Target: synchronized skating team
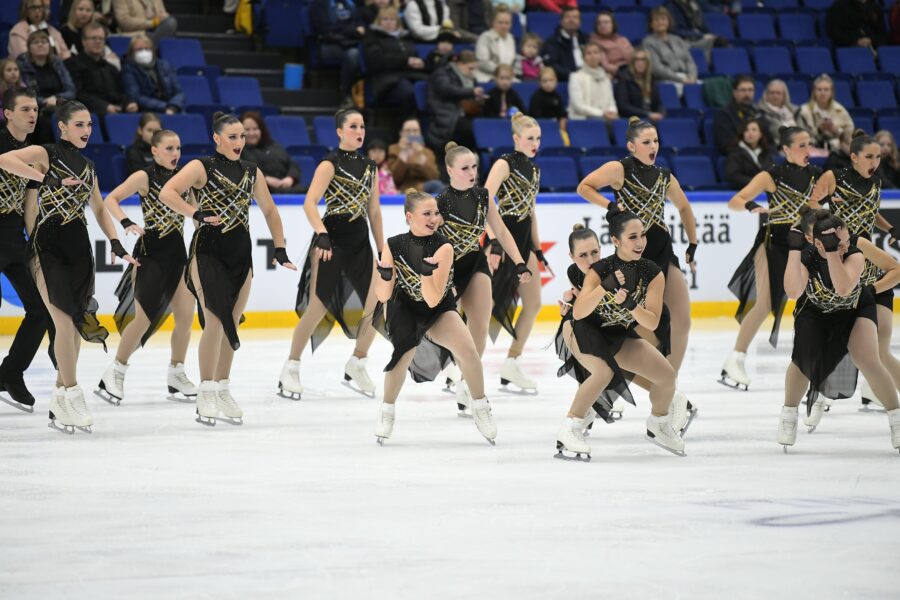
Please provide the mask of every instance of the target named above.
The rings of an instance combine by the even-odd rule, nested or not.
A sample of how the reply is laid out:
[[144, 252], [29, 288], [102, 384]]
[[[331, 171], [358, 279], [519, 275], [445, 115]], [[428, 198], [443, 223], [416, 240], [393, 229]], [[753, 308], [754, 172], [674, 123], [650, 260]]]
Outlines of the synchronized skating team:
[[[252, 277], [249, 205], [255, 199], [275, 242], [273, 263], [296, 271], [288, 257], [279, 213], [258, 167], [240, 158], [246, 139], [240, 120], [218, 112], [213, 119], [215, 154], [178, 167], [181, 150], [176, 132], [159, 130], [151, 142], [154, 164], [133, 174], [102, 199], [92, 162], [82, 155], [93, 126], [88, 109], [74, 101], [57, 108], [58, 143], [41, 146], [27, 144], [39, 111], [30, 91], [10, 92], [4, 109], [7, 125], [0, 138], [0, 266], [24, 303], [25, 317], [0, 368], [0, 399], [30, 413], [35, 403], [22, 378], [47, 331], [57, 377], [49, 408], [50, 426], [66, 433], [89, 431], [94, 423], [75, 373], [81, 340], [105, 344], [108, 333], [95, 316], [94, 263], [86, 219], [87, 204], [110, 243], [113, 257], [129, 263], [118, 286], [115, 322], [121, 336], [115, 357], [94, 392], [117, 406], [124, 398], [129, 360], [172, 313], [174, 318], [167, 386], [172, 398], [194, 403], [199, 424], [242, 423], [243, 413], [228, 384]], [[408, 189], [404, 209], [409, 232], [384, 240], [375, 164], [360, 153], [366, 135], [362, 113], [350, 108], [334, 116], [340, 146], [318, 164], [303, 206], [314, 233], [302, 270], [295, 308], [300, 319], [278, 382], [278, 394], [291, 400], [303, 397], [300, 357], [308, 343], [314, 352], [336, 324], [357, 344], [343, 371], [346, 384], [373, 398], [377, 388], [367, 372], [367, 354], [377, 332], [392, 343], [374, 433], [379, 444], [392, 436], [396, 401], [408, 373], [418, 383], [445, 377], [461, 416], [471, 416], [480, 434], [493, 445], [497, 434], [480, 361], [488, 340], [504, 328], [514, 339], [499, 373], [503, 387], [528, 394], [538, 389], [519, 361], [541, 306], [540, 263], [545, 265], [534, 208], [541, 175], [533, 160], [542, 141], [539, 123], [521, 112], [510, 119], [514, 150], [493, 162], [484, 187], [478, 186], [478, 155], [450, 141], [445, 149], [448, 189], [436, 196]], [[823, 173], [809, 163], [811, 143], [807, 132], [790, 126], [779, 131], [786, 162], [760, 173], [728, 202], [731, 209], [766, 214], [752, 248], [728, 284], [739, 299], [740, 333], [721, 371], [721, 383], [746, 391], [751, 383], [744, 367], [748, 346], [769, 312], [776, 318], [770, 341], [774, 346], [786, 300], [796, 299], [793, 354], [785, 376], [785, 398], [775, 439], [786, 448], [796, 443], [799, 404], [806, 398], [806, 426], [814, 430], [833, 399], [851, 397], [863, 371], [863, 403], [883, 406], [888, 416], [893, 447], [900, 450], [900, 362], [890, 353], [893, 289], [900, 281], [900, 264], [870, 241], [875, 226], [895, 237], [893, 227], [880, 214], [879, 145], [859, 130], [851, 143], [852, 168]], [[654, 165], [660, 147], [654, 124], [632, 118], [627, 131], [629, 156], [603, 165], [580, 182], [578, 194], [604, 208], [615, 252], [603, 258], [596, 233], [576, 224], [569, 237], [569, 288], [560, 300], [561, 321], [556, 337], [560, 376], [571, 374], [580, 384], [556, 437], [557, 457], [589, 461], [591, 450], [585, 438], [597, 418], [609, 422], [621, 417], [632, 383], [649, 391], [648, 441], [683, 457], [684, 435], [698, 409], [677, 386], [691, 328], [688, 289], [663, 214], [667, 198], [678, 209], [689, 243], [683, 262], [695, 270], [696, 222], [687, 198], [671, 171]], [[186, 376], [184, 366], [195, 305], [203, 328], [199, 346], [199, 387]], [[131, 221], [119, 204], [134, 193], [140, 197], [143, 225]], [[138, 239], [131, 254], [121, 244], [112, 217]], [[182, 237], [185, 217], [193, 219], [196, 229], [188, 250]], [[610, 187], [614, 203], [598, 191]], [[767, 207], [754, 200], [765, 191]]]

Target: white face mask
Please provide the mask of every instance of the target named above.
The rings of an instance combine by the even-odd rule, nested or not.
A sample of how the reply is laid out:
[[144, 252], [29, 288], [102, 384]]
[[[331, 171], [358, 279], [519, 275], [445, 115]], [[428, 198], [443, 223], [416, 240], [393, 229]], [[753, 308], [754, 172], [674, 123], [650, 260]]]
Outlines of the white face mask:
[[134, 52], [134, 59], [137, 64], [144, 66], [150, 65], [153, 60], [153, 51], [149, 49], [140, 49]]

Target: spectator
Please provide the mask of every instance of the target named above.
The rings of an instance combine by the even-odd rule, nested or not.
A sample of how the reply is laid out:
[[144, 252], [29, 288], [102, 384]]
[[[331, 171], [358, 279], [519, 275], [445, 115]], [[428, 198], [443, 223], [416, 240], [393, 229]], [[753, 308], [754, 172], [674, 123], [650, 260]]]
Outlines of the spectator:
[[835, 170], [852, 167], [851, 150], [852, 132], [843, 132], [839, 138], [839, 145], [837, 149], [830, 152], [823, 166], [823, 171]]
[[372, 97], [376, 104], [399, 108], [401, 118], [415, 115], [417, 111], [413, 81], [426, 78], [425, 61], [418, 56], [415, 44], [406, 38], [406, 32], [400, 28], [400, 18], [395, 8], [385, 8], [380, 11], [377, 20], [366, 33], [363, 49], [367, 71], [368, 80], [372, 87]]
[[887, 42], [887, 32], [884, 19], [884, 8], [879, 0], [836, 0], [829, 8], [826, 15], [826, 32], [836, 46], [855, 46], [875, 48]]
[[155, 56], [153, 44], [149, 38], [142, 34], [136, 34], [131, 41], [122, 72], [122, 78], [126, 96], [138, 103], [140, 110], [162, 112], [173, 114], [181, 112], [184, 106], [184, 96], [177, 79], [175, 71], [167, 62]]
[[248, 111], [240, 115], [240, 119], [244, 127], [246, 138], [246, 145], [242, 153], [241, 158], [256, 164], [262, 172], [268, 186], [273, 193], [298, 193], [302, 191], [300, 184], [301, 178], [301, 172], [296, 162], [292, 159], [284, 148], [273, 139], [262, 117], [258, 112]]
[[440, 175], [435, 154], [432, 150], [425, 146], [420, 124], [417, 119], [412, 118], [406, 120], [402, 125], [398, 142], [390, 146], [387, 151], [387, 163], [397, 188], [402, 190], [413, 188], [433, 194], [439, 193], [444, 188], [439, 179]]
[[713, 122], [713, 134], [715, 146], [718, 152], [723, 155], [727, 155], [740, 139], [739, 133], [743, 128], [743, 124], [751, 120], [758, 120], [762, 127], [763, 135], [767, 136], [770, 128], [768, 122], [761, 112], [753, 103], [755, 96], [755, 81], [753, 77], [748, 75], [739, 75], [732, 81], [732, 101], [716, 113]]
[[557, 13], [565, 12], [566, 9], [577, 8], [577, 0], [528, 0], [527, 5], [530, 9], [541, 11], [547, 11]]
[[154, 158], [151, 151], [151, 141], [154, 134], [162, 129], [162, 124], [160, 118], [156, 114], [149, 112], [145, 112], [140, 119], [133, 142], [126, 150], [126, 163], [129, 174], [141, 170], [154, 163]]
[[525, 109], [524, 103], [519, 95], [512, 87], [514, 76], [513, 68], [509, 65], [501, 64], [495, 69], [494, 86], [488, 93], [482, 111], [482, 116], [489, 118], [507, 118], [513, 116], [510, 110], [513, 108], [524, 113]]
[[[71, 4], [66, 23], [60, 29], [61, 34], [72, 55], [83, 53], [82, 38], [82, 30], [88, 23], [103, 23], [95, 11], [93, 0], [77, 0]], [[121, 70], [121, 60], [109, 47], [104, 46], [104, 58], [119, 71]]]
[[845, 107], [836, 101], [834, 97], [834, 83], [830, 76], [823, 74], [814, 80], [812, 98], [800, 108], [800, 121], [802, 126], [810, 132], [813, 142], [817, 147], [829, 150], [834, 150], [838, 148], [840, 135], [844, 132], [852, 133], [854, 126], [852, 119]]
[[534, 92], [530, 100], [529, 115], [537, 119], [548, 118], [558, 119], [560, 131], [566, 131], [567, 127], [568, 113], [566, 105], [561, 96], [557, 91], [558, 80], [552, 67], [544, 67], [541, 72], [540, 83], [540, 88]]
[[590, 41], [597, 43], [603, 51], [601, 58], [601, 64], [611, 79], [616, 79], [622, 66], [629, 64], [634, 53], [634, 49], [630, 41], [625, 37], [618, 33], [617, 26], [614, 16], [611, 12], [605, 11], [598, 14], [595, 21], [594, 31], [590, 37]]
[[669, 12], [673, 23], [671, 31], [694, 46], [706, 50], [710, 49], [716, 43], [716, 36], [710, 33], [705, 24], [703, 13], [704, 5], [703, 0], [668, 0], [665, 5]]
[[436, 46], [426, 57], [425, 62], [425, 71], [430, 74], [440, 67], [446, 65], [454, 53], [454, 47], [459, 37], [450, 30], [443, 30], [438, 36]]
[[540, 73], [543, 67], [543, 61], [540, 55], [542, 40], [537, 34], [531, 33], [527, 33], [522, 36], [521, 45], [521, 53], [517, 55], [514, 64], [514, 70], [516, 77], [523, 81], [534, 81], [540, 79]]
[[455, 29], [454, 25], [450, 15], [450, 10], [445, 0], [411, 0], [405, 5], [404, 16], [407, 26], [417, 40], [424, 42], [435, 42], [442, 29]]
[[[21, 0], [19, 15], [21, 20], [9, 30], [8, 52], [9, 58], [16, 59], [21, 55], [27, 52], [29, 35], [36, 31], [42, 30], [47, 32], [50, 45], [56, 56], [62, 60], [69, 58], [70, 52], [62, 36], [58, 30], [47, 23], [46, 19], [49, 18], [49, 6], [45, 6], [42, 0]], [[15, 0], [4, 0], [9, 3]]]
[[91, 23], [82, 28], [83, 42], [83, 51], [66, 60], [66, 66], [71, 75], [77, 91], [77, 98], [93, 113], [103, 115], [107, 113], [138, 112], [138, 104], [126, 96], [121, 81], [119, 70], [105, 59], [106, 37], [105, 27], [99, 23]]
[[650, 26], [651, 32], [642, 42], [642, 46], [649, 54], [653, 76], [659, 81], [664, 81], [689, 84], [697, 82], [697, 67], [690, 52], [690, 46], [684, 39], [671, 33], [672, 19], [668, 10], [662, 6], [658, 6], [650, 11]]
[[112, 0], [112, 7], [119, 32], [125, 35], [134, 35], [140, 33], [147, 35], [156, 45], [161, 38], [174, 36], [177, 30], [177, 20], [166, 11], [163, 0]]
[[[11, 89], [19, 89], [27, 87], [22, 79], [20, 70], [16, 61], [10, 58], [0, 59], [0, 106], [5, 105], [6, 94]], [[0, 111], [1, 116], [3, 111]]]
[[378, 16], [379, 11], [385, 8], [393, 8], [399, 12], [400, 12], [400, 6], [398, 0], [371, 0], [365, 4], [361, 11], [362, 18], [367, 26], [374, 24]]
[[574, 120], [593, 118], [603, 118], [609, 121], [619, 117], [611, 81], [604, 70], [600, 65], [601, 47], [595, 43], [590, 42], [584, 46], [584, 66], [571, 75], [569, 82], [569, 119]]
[[570, 75], [580, 68], [584, 63], [582, 47], [587, 41], [587, 36], [580, 31], [581, 20], [580, 12], [577, 8], [567, 7], [562, 10], [559, 25], [553, 35], [545, 42], [543, 50], [543, 60], [546, 65], [553, 67], [560, 81], [568, 81]]
[[387, 147], [384, 141], [379, 138], [375, 138], [367, 144], [367, 157], [375, 163], [377, 170], [377, 177], [379, 192], [381, 196], [398, 194], [397, 186], [395, 182], [387, 160]]
[[507, 65], [512, 66], [516, 58], [516, 41], [510, 32], [512, 25], [512, 14], [506, 4], [500, 4], [496, 9], [492, 23], [492, 28], [479, 35], [476, 45], [476, 56], [479, 61], [478, 69], [476, 73], [476, 79], [480, 84], [490, 81], [499, 65]]
[[362, 41], [365, 31], [364, 22], [353, 0], [314, 0], [310, 9], [310, 13], [313, 29], [318, 37], [320, 57], [327, 63], [340, 63], [340, 81], [341, 107], [346, 108], [354, 105], [351, 96], [352, 88], [360, 76], [358, 44]]
[[767, 85], [762, 98], [757, 105], [760, 111], [764, 115], [769, 126], [767, 133], [769, 141], [779, 139], [778, 131], [782, 127], [791, 127], [798, 126], [799, 107], [791, 103], [789, 91], [785, 82], [779, 79], [771, 79]]
[[36, 91], [39, 106], [43, 109], [54, 110], [60, 100], [66, 99], [70, 100], [75, 98], [76, 92], [74, 84], [68, 71], [50, 44], [48, 32], [44, 30], [36, 30], [28, 36], [26, 52], [18, 57], [17, 62], [24, 83]]
[[883, 187], [894, 188], [900, 188], [900, 154], [893, 134], [887, 130], [880, 130], [875, 135], [875, 140], [879, 143], [881, 150], [881, 163], [878, 172], [883, 181]]
[[620, 116], [624, 118], [635, 116], [655, 122], [662, 119], [664, 111], [659, 93], [658, 86], [653, 79], [649, 55], [644, 49], [638, 49], [633, 55], [628, 66], [620, 71], [619, 78], [615, 84], [614, 90], [616, 103]]
[[474, 74], [477, 67], [477, 59], [473, 51], [465, 50], [459, 53], [457, 59], [438, 69], [431, 75], [428, 86], [427, 109], [429, 116], [429, 125], [427, 135], [427, 140], [430, 147], [439, 149], [442, 159], [443, 147], [451, 139], [464, 147], [476, 148], [470, 119], [466, 118], [477, 112], [472, 102], [484, 101], [485, 95], [484, 89], [475, 85]]
[[[114, 29], [115, 22], [111, 0], [92, 0], [94, 19], [105, 25], [109, 31]], [[76, 0], [62, 0], [59, 9], [59, 13], [62, 18], [67, 18], [73, 5]]]
[[737, 144], [729, 153], [726, 160], [724, 170], [724, 178], [732, 190], [743, 189], [759, 172], [775, 166], [774, 158], [769, 150], [767, 141], [760, 120], [752, 119], [743, 123]]

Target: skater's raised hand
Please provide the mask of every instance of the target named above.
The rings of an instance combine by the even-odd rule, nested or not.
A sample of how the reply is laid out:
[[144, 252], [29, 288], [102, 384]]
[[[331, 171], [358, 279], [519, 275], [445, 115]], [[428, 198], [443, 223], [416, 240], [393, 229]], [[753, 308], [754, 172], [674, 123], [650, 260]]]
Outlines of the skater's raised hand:
[[196, 210], [193, 214], [193, 220], [200, 224], [201, 226], [206, 225], [218, 226], [222, 223], [220, 217], [210, 210]]
[[629, 292], [624, 288], [619, 288], [615, 293], [614, 298], [613, 298], [616, 304], [621, 305], [626, 302], [629, 297]]
[[121, 220], [120, 222], [126, 234], [135, 234], [139, 236], [143, 236], [145, 232], [143, 228], [142, 228], [136, 224], [130, 219], [126, 217]]
[[433, 256], [431, 257], [425, 257], [423, 261], [421, 276], [426, 277], [431, 276], [438, 267], [438, 260]]
[[273, 267], [277, 264], [294, 271], [297, 271], [297, 267], [290, 261], [285, 248], [283, 247], [275, 247], [272, 263]]

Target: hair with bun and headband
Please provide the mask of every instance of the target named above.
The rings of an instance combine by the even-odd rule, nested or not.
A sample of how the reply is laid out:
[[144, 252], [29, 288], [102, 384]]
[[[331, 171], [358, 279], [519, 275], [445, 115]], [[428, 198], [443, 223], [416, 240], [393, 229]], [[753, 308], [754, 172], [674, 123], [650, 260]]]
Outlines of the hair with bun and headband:
[[452, 168], [458, 158], [466, 154], [474, 154], [468, 147], [458, 145], [455, 141], [449, 141], [445, 146], [445, 165]]
[[593, 230], [586, 227], [580, 223], [576, 223], [573, 227], [568, 239], [568, 244], [570, 253], [574, 253], [574, 248], [577, 243], [584, 240], [595, 239], [599, 245], [599, 240], [597, 234]]
[[405, 213], [412, 213], [419, 202], [429, 199], [433, 199], [433, 196], [425, 192], [417, 190], [416, 188], [407, 188], [404, 193], [405, 194], [404, 209]]
[[627, 224], [633, 220], [640, 220], [636, 214], [630, 211], [619, 211], [616, 205], [612, 205], [605, 215], [609, 228], [610, 235], [616, 238], [620, 238]]
[[213, 131], [216, 135], [221, 133], [225, 126], [235, 124], [239, 124], [242, 122], [234, 115], [220, 111], [218, 111], [213, 114], [212, 120], [213, 126]]
[[853, 154], [860, 154], [865, 147], [873, 144], [879, 146], [878, 154], [880, 155], [880, 146], [877, 141], [873, 136], [869, 136], [863, 129], [858, 128], [853, 131], [851, 138], [850, 149], [851, 156]]
[[650, 122], [642, 120], [636, 116], [631, 116], [628, 121], [628, 126], [626, 132], [626, 138], [628, 142], [634, 142], [641, 134], [645, 129], [656, 129], [656, 126]]

